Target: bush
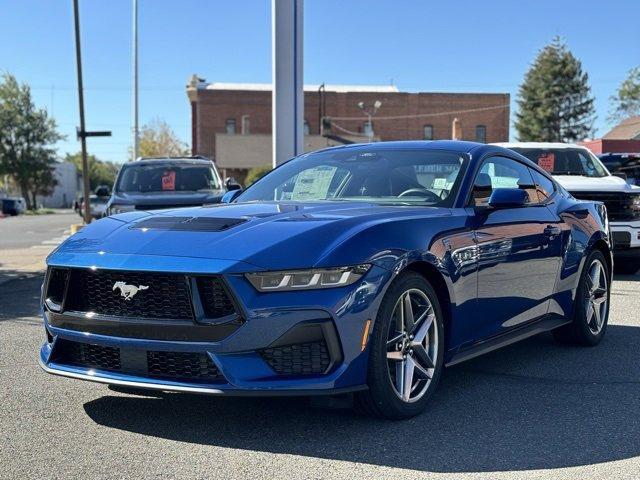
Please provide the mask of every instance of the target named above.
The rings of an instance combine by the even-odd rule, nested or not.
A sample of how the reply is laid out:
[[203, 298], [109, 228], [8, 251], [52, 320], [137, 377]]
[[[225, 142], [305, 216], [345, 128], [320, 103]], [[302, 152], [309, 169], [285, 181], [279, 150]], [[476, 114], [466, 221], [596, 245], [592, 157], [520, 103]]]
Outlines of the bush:
[[255, 167], [250, 169], [245, 179], [245, 184], [247, 187], [254, 183], [272, 170], [272, 166], [264, 165], [266, 166]]

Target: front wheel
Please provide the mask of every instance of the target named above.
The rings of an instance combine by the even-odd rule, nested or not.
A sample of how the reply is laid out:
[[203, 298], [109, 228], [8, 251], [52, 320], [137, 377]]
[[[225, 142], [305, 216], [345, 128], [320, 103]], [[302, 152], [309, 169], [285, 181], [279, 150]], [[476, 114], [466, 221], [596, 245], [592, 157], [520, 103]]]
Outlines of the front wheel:
[[407, 272], [400, 275], [389, 288], [382, 301], [369, 344], [368, 391], [358, 394], [356, 398], [356, 406], [367, 413], [392, 419], [407, 418], [421, 413], [435, 390], [442, 370], [444, 345], [443, 318], [439, 300], [435, 291], [429, 282], [422, 276], [414, 272]]
[[610, 293], [610, 284], [611, 276], [604, 256], [601, 252], [596, 250], [589, 255], [585, 262], [576, 293], [574, 315], [571, 323], [554, 331], [555, 337], [561, 341], [590, 346], [598, 344], [604, 336], [608, 322]]

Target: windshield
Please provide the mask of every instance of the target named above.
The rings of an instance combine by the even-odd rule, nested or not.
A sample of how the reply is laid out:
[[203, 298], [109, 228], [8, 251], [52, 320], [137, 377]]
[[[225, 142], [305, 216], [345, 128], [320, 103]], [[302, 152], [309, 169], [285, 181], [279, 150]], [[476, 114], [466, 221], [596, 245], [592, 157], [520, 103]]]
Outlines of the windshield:
[[590, 177], [603, 177], [608, 175], [602, 163], [592, 154], [588, 150], [579, 148], [546, 149], [534, 148], [511, 148], [515, 151], [526, 157], [537, 164], [543, 169], [553, 175], [574, 175]]
[[377, 149], [369, 151], [362, 149], [331, 150], [304, 155], [287, 162], [254, 184], [239, 197], [237, 201], [362, 201], [398, 205], [428, 205], [449, 206], [461, 180], [461, 171], [465, 163], [465, 158], [455, 152], [414, 150], [381, 150]]
[[211, 166], [203, 165], [179, 165], [173, 164], [140, 165], [133, 164], [124, 166], [115, 189], [119, 192], [136, 192], [140, 193], [163, 192], [191, 192], [200, 191], [205, 192], [220, 189], [218, 178]]

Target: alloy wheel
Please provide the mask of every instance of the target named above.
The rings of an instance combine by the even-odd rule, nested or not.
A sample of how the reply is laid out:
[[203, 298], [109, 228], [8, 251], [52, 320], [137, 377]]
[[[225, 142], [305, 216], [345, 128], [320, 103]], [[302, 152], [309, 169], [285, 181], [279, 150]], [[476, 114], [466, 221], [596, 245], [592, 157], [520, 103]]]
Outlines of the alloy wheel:
[[605, 268], [599, 259], [595, 259], [591, 264], [588, 271], [586, 279], [586, 291], [584, 301], [586, 321], [591, 333], [595, 335], [599, 334], [603, 327], [608, 311], [608, 281]]
[[426, 294], [421, 290], [413, 288], [406, 291], [400, 296], [394, 307], [387, 337], [387, 362], [390, 381], [397, 396], [405, 402], [410, 403], [415, 402], [422, 398], [428, 389], [434, 374], [438, 353], [438, 331], [434, 309]]

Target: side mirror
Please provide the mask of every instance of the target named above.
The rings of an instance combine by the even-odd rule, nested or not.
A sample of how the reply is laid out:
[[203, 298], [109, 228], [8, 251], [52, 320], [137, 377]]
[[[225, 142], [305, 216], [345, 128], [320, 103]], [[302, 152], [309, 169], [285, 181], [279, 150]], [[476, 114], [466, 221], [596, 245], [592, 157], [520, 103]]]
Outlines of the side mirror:
[[242, 191], [241, 189], [234, 189], [236, 190], [231, 190], [225, 193], [221, 199], [221, 203], [225, 203], [227, 204], [231, 203], [239, 196]]
[[524, 189], [508, 188], [497, 188], [494, 189], [488, 202], [489, 206], [496, 209], [507, 208], [515, 208], [524, 206], [529, 199], [528, 193]]
[[628, 178], [626, 173], [620, 172], [616, 172], [611, 174], [614, 176], [620, 178], [626, 181], [627, 179]]
[[227, 190], [227, 191], [240, 190], [242, 189], [241, 185], [232, 177], [225, 179], [225, 186]]

